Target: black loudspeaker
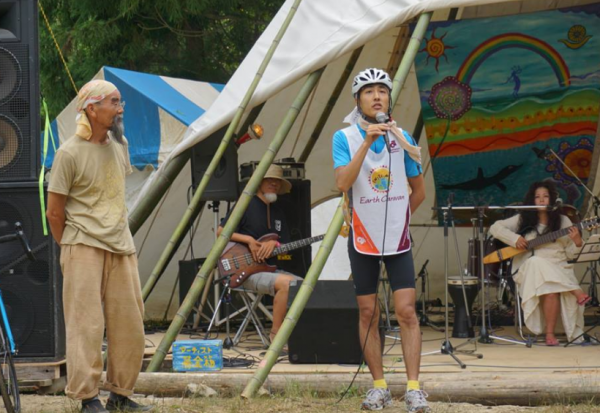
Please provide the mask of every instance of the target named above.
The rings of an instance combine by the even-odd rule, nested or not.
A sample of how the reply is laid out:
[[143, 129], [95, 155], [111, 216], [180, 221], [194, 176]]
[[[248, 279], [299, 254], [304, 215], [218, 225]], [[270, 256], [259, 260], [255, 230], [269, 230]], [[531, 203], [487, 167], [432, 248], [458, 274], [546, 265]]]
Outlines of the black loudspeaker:
[[38, 186], [33, 184], [4, 184], [0, 189], [0, 237], [14, 232], [15, 221], [21, 223], [37, 260], [31, 262], [24, 254], [21, 244], [17, 241], [0, 244], [0, 287], [18, 352], [17, 358], [38, 361], [48, 361], [60, 359], [65, 355], [65, 332], [62, 301], [62, 278], [59, 261], [59, 249], [50, 235], [43, 236], [42, 215]]
[[39, 142], [40, 138], [39, 111], [39, 73], [38, 50], [38, 13], [36, 0], [0, 0], [0, 182], [35, 180], [39, 167], [40, 159]]
[[[311, 237], [311, 182], [308, 180], [289, 180], [292, 184], [292, 189], [290, 193], [283, 195], [279, 195], [276, 205], [283, 210], [286, 217], [286, 221], [290, 229], [291, 240], [295, 241]], [[312, 254], [311, 245], [303, 248], [290, 251], [286, 254], [279, 255], [276, 263], [277, 267], [301, 277], [305, 276], [312, 261]]]
[[[358, 332], [359, 312], [352, 281], [318, 281], [313, 292], [288, 341], [290, 363], [299, 364], [358, 364], [362, 362], [361, 354], [362, 350]], [[291, 305], [298, 292], [302, 282], [290, 285], [288, 307]], [[380, 334], [384, 340], [382, 328]]]
[[[236, 201], [239, 196], [238, 159], [236, 146], [231, 142], [226, 150], [201, 197], [201, 201]], [[192, 148], [191, 166], [192, 170], [192, 183], [194, 191], [200, 183], [221, 142], [227, 128], [223, 128], [218, 131]]]
[[[188, 260], [179, 260], [179, 303], [182, 304], [196, 276], [198, 271], [204, 262], [206, 258], [198, 258], [200, 259]], [[189, 324], [193, 324], [193, 313], [190, 313], [186, 322]], [[212, 300], [212, 294], [209, 294], [209, 300]], [[196, 308], [200, 301], [199, 299], [196, 303]]]

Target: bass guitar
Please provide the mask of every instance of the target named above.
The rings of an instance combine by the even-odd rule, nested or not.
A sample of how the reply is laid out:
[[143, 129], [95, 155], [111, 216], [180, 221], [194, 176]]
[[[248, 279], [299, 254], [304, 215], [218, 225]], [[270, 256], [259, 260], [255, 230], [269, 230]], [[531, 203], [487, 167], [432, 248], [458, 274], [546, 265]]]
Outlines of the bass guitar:
[[[230, 276], [230, 288], [236, 288], [242, 284], [252, 275], [259, 272], [273, 272], [278, 268], [265, 262], [260, 263], [255, 261], [247, 245], [242, 243], [229, 242], [226, 247], [218, 262], [218, 269], [221, 277], [225, 277]], [[281, 245], [273, 250], [272, 254], [266, 258], [271, 258], [284, 253], [310, 245], [323, 239], [325, 235], [320, 235]], [[267, 234], [256, 240], [259, 242], [265, 242], [273, 240], [277, 241], [279, 237], [277, 234]], [[348, 228], [343, 227], [340, 234], [347, 236]]]
[[584, 229], [591, 230], [599, 226], [600, 220], [598, 217], [593, 217], [586, 219], [575, 225], [545, 234], [528, 241], [528, 249], [520, 249], [513, 247], [507, 247], [499, 249], [485, 256], [483, 260], [484, 264], [491, 264], [500, 262], [509, 259], [526, 252], [532, 250], [541, 245], [549, 243], [568, 234], [571, 227], [574, 227], [578, 228], [580, 232]]

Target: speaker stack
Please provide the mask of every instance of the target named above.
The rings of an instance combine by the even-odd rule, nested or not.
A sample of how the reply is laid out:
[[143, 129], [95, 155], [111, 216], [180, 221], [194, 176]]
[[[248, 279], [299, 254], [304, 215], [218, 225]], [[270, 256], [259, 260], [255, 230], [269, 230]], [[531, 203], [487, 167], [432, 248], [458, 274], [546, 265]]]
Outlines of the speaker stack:
[[50, 236], [43, 236], [42, 216], [46, 214], [41, 208], [39, 189], [37, 182], [40, 165], [40, 123], [38, 37], [38, 17], [37, 0], [0, 0], [0, 236], [14, 233], [15, 223], [20, 221], [38, 261], [33, 262], [28, 260], [18, 242], [0, 244], [0, 286], [18, 351], [17, 358], [34, 361], [47, 361], [60, 359], [65, 355], [64, 324], [61, 295], [62, 289], [59, 262], [59, 249]]

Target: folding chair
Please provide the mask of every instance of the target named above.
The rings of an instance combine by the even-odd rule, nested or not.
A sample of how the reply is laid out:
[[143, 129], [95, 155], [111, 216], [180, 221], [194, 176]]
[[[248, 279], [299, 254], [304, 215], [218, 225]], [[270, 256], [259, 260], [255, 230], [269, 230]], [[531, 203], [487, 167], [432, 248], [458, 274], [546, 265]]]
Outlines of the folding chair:
[[231, 291], [239, 294], [244, 303], [244, 307], [238, 310], [236, 314], [246, 311], [246, 314], [233, 339], [233, 344], [234, 346], [238, 344], [251, 321], [254, 325], [256, 330], [264, 346], [268, 347], [270, 343], [269, 337], [258, 315], [257, 310], [260, 309], [268, 319], [272, 321], [273, 319], [272, 313], [263, 305], [261, 301], [264, 294], [258, 293], [240, 287], [236, 288], [232, 288]]

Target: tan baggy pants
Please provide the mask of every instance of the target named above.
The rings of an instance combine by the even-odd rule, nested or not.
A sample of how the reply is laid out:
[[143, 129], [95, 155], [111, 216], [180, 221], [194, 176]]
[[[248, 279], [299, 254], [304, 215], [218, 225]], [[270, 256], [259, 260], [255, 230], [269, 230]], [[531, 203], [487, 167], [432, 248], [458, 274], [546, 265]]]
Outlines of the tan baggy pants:
[[66, 394], [73, 399], [86, 399], [96, 396], [99, 391], [99, 384], [103, 368], [102, 348], [105, 326], [108, 345], [108, 362], [105, 386], [112, 392], [126, 396], [130, 396], [141, 369], [145, 345], [143, 318], [143, 307], [136, 254], [120, 255], [104, 250], [78, 244], [76, 245], [62, 245], [60, 261], [64, 279], [63, 286], [63, 303], [66, 329], [67, 379]]

